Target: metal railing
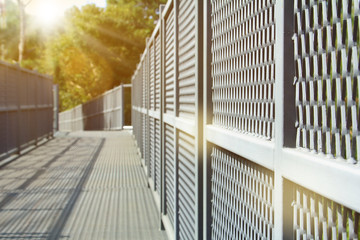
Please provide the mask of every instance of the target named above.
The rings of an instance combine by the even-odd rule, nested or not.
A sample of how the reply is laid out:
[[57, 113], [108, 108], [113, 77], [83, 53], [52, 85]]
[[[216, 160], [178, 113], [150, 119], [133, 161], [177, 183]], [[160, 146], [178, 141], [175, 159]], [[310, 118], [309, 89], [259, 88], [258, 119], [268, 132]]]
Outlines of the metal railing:
[[0, 159], [4, 159], [16, 153], [20, 154], [22, 150], [32, 145], [36, 145], [40, 140], [52, 136], [53, 132], [53, 85], [51, 77], [18, 67], [4, 62], [0, 62]]
[[303, 0], [281, 1], [258, 0], [254, 1], [210, 0], [204, 1], [170, 0], [161, 13], [160, 19], [150, 39], [132, 78], [132, 117], [134, 136], [137, 142], [150, 185], [161, 214], [161, 224], [172, 239], [339, 239], [358, 239], [360, 232], [360, 149], [359, 140], [360, 28], [360, 8], [358, 0], [307, 1]]
[[118, 130], [123, 129], [125, 123], [124, 110], [125, 112], [124, 92], [124, 88], [131, 88], [131, 84], [124, 84], [106, 92], [100, 96], [90, 101], [63, 112], [59, 113], [59, 131], [71, 131], [94, 130]]

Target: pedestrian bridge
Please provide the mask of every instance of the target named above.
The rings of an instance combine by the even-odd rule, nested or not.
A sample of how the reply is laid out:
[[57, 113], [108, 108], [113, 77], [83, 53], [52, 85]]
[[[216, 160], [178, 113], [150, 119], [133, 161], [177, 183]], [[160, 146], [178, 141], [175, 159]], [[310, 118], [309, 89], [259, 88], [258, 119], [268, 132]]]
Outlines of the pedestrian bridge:
[[[95, 239], [160, 239], [165, 237], [178, 239], [359, 239], [360, 233], [360, 4], [358, 0], [289, 0], [285, 1], [263, 0], [244, 1], [222, 0], [193, 1], [189, 0], [170, 0], [160, 10], [159, 20], [146, 46], [131, 80], [131, 107], [126, 107], [124, 92], [130, 85], [122, 85], [89, 102], [59, 114], [59, 130], [69, 132], [41, 145], [44, 140], [52, 137], [57, 120], [52, 127], [52, 119], [58, 119], [52, 100], [51, 83], [47, 77], [0, 63], [0, 159], [14, 158], [32, 146], [42, 146], [1, 168], [0, 238]], [[131, 111], [132, 132], [121, 130]], [[92, 132], [101, 130], [113, 132]]]
[[56, 135], [54, 139], [45, 143], [13, 161], [1, 167], [0, 172], [0, 239], [104, 239], [167, 239], [164, 231], [160, 231], [159, 215], [145, 176], [134, 140], [131, 131], [125, 130], [116, 132], [80, 132]]

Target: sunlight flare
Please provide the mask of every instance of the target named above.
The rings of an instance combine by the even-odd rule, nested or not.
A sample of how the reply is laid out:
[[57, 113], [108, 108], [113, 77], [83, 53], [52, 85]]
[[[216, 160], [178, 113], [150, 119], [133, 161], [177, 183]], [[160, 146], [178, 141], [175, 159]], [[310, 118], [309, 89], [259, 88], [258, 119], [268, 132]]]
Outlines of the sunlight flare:
[[38, 21], [38, 23], [44, 26], [52, 26], [58, 22], [62, 16], [63, 16], [64, 12], [63, 8], [54, 1], [44, 1], [40, 4], [39, 4], [37, 8], [36, 7], [35, 15]]

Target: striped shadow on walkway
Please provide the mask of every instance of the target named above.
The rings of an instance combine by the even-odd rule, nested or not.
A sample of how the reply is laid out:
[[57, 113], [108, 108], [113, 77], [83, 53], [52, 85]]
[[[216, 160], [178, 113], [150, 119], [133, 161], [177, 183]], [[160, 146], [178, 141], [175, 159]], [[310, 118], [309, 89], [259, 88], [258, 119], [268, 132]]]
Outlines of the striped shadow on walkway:
[[61, 135], [0, 169], [0, 239], [97, 239], [166, 239], [166, 233], [158, 230], [159, 216], [150, 190], [147, 186], [146, 178], [130, 131], [119, 131], [115, 132], [81, 132]]

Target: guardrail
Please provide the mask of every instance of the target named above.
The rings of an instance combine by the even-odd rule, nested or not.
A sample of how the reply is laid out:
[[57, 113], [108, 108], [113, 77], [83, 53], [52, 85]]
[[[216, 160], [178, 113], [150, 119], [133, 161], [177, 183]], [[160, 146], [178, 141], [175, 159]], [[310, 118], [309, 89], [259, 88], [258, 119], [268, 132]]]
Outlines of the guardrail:
[[118, 130], [123, 129], [125, 122], [124, 113], [125, 109], [124, 94], [124, 88], [131, 88], [131, 84], [123, 84], [115, 88], [106, 92], [100, 96], [86, 103], [77, 106], [71, 109], [60, 113], [59, 116], [59, 131], [70, 131], [93, 130]]
[[170, 0], [161, 13], [160, 19], [150, 39], [132, 78], [132, 117], [134, 136], [137, 142], [149, 183], [161, 215], [161, 225], [172, 239], [335, 239], [339, 238], [356, 239], [360, 237], [360, 151], [359, 138], [360, 53], [359, 24], [360, 8], [358, 0], [306, 1], [251, 1], [213, 0], [209, 1]]
[[32, 145], [37, 145], [40, 140], [52, 136], [53, 132], [53, 85], [51, 77], [44, 75], [0, 61], [0, 159], [4, 159], [16, 153], [20, 154], [22, 150]]

